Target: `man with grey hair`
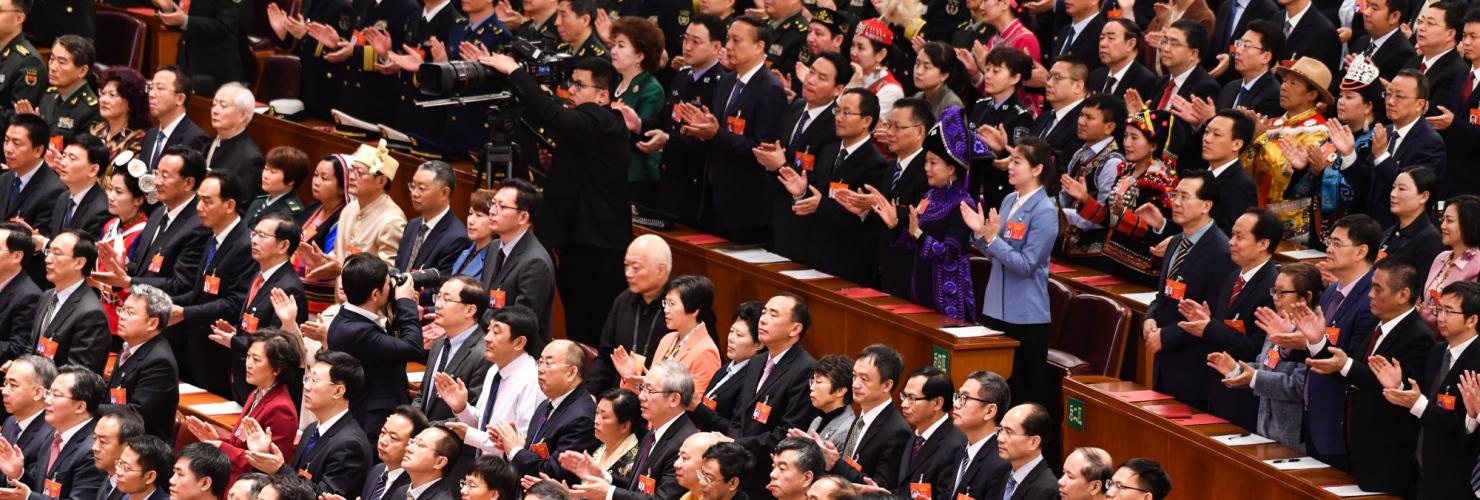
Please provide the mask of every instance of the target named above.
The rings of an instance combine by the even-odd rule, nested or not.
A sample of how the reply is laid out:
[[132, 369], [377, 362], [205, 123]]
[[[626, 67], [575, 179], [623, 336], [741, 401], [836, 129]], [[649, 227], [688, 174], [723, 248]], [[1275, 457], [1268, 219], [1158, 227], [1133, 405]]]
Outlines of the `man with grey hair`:
[[39, 460], [46, 455], [54, 430], [42, 415], [45, 408], [48, 389], [57, 376], [57, 368], [49, 359], [29, 353], [9, 362], [4, 375], [4, 385], [0, 390], [6, 412], [10, 414], [0, 428], [0, 437], [20, 448], [25, 458], [23, 470], [27, 476], [37, 476], [36, 468], [43, 465]]
[[587, 389], [595, 395], [618, 386], [620, 381], [611, 359], [613, 351], [620, 345], [631, 355], [636, 355], [645, 360], [651, 359], [667, 329], [663, 314], [662, 295], [672, 271], [672, 252], [665, 240], [655, 235], [646, 234], [637, 237], [628, 245], [624, 260], [624, 272], [627, 288], [613, 301], [601, 333], [597, 359], [587, 382]]
[[237, 199], [237, 208], [243, 210], [249, 206], [251, 201], [261, 194], [261, 176], [265, 163], [265, 159], [260, 149], [245, 131], [253, 115], [255, 99], [251, 91], [240, 83], [232, 82], [221, 86], [216, 92], [212, 102], [210, 118], [212, 126], [218, 135], [205, 147], [205, 155], [208, 171], [235, 175], [244, 189], [241, 197]]
[[561, 465], [582, 479], [582, 484], [571, 487], [580, 497], [590, 498], [606, 498], [612, 500], [650, 500], [678, 498], [684, 494], [684, 487], [679, 484], [674, 466], [683, 442], [697, 430], [685, 411], [695, 396], [693, 378], [688, 369], [678, 361], [669, 359], [657, 363], [645, 374], [639, 394], [641, 413], [652, 429], [638, 445], [638, 454], [632, 470], [632, 479], [625, 489], [612, 485], [612, 477], [593, 461], [589, 455], [568, 452], [561, 455]]
[[[453, 267], [460, 252], [469, 245], [467, 228], [463, 221], [450, 211], [451, 198], [456, 186], [456, 178], [451, 166], [445, 162], [433, 160], [420, 164], [408, 185], [412, 207], [421, 215], [408, 222], [402, 235], [394, 263], [395, 267], [403, 271], [426, 269], [437, 269], [443, 277], [454, 275]], [[422, 290], [421, 303], [425, 306], [431, 305], [432, 290]]]
[[160, 289], [144, 284], [131, 286], [129, 295], [119, 310], [118, 335], [124, 341], [115, 363], [105, 369], [108, 391], [107, 403], [114, 405], [125, 405], [137, 411], [145, 422], [145, 432], [171, 442], [174, 437], [173, 427], [175, 410], [179, 401], [178, 381], [179, 375], [176, 360], [168, 339], [161, 335], [169, 320], [173, 305], [169, 296]]
[[561, 481], [578, 481], [577, 477], [559, 466], [558, 457], [567, 450], [579, 453], [593, 452], [601, 443], [594, 435], [593, 418], [596, 412], [596, 405], [592, 397], [581, 385], [581, 374], [584, 368], [584, 351], [573, 341], [558, 339], [547, 345], [538, 361], [538, 384], [546, 399], [537, 406], [528, 428], [527, 439], [520, 435], [514, 422], [502, 422], [490, 426], [490, 435], [504, 452], [521, 476], [537, 476], [544, 474]]
[[1078, 447], [1071, 452], [1063, 463], [1063, 476], [1058, 479], [1058, 492], [1062, 500], [1094, 500], [1106, 498], [1108, 487], [1114, 471], [1112, 459], [1109, 453], [1101, 448], [1091, 447]]

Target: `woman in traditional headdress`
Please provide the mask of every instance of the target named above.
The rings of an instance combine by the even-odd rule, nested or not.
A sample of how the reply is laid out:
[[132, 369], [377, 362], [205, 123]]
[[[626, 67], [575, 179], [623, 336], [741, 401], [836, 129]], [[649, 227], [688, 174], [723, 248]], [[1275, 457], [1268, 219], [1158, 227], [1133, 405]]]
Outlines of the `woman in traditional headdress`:
[[894, 102], [905, 96], [903, 85], [890, 70], [890, 63], [896, 50], [894, 33], [882, 22], [875, 19], [860, 22], [850, 50], [850, 59], [855, 68], [854, 76], [847, 86], [851, 88], [866, 88], [879, 98], [880, 116], [887, 116], [892, 109]]

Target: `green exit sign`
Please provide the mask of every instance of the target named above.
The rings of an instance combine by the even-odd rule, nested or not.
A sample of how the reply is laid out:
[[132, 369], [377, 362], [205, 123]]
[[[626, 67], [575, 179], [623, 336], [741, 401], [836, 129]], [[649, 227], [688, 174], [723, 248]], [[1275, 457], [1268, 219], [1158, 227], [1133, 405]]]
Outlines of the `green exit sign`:
[[948, 373], [950, 372], [950, 353], [946, 348], [936, 345], [932, 345], [932, 365]]

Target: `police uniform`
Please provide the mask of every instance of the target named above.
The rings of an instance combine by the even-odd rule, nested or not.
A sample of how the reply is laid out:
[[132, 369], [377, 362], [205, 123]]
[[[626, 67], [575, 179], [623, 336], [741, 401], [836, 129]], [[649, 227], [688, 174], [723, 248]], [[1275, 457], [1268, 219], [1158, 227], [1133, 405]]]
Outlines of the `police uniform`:
[[298, 224], [302, 224], [309, 213], [295, 192], [290, 192], [268, 204], [269, 195], [261, 195], [252, 200], [245, 212], [247, 227], [255, 229], [256, 223], [265, 215], [276, 212], [287, 215]]
[[806, 38], [810, 28], [810, 23], [800, 10], [793, 15], [771, 25], [773, 32], [773, 42], [767, 49], [767, 62], [771, 69], [775, 69], [786, 75], [791, 75], [795, 73], [795, 65], [805, 48]]
[[[482, 104], [454, 107], [449, 111], [450, 117], [444, 146], [451, 156], [458, 158], [466, 157], [470, 151], [482, 151], [482, 145], [488, 141], [487, 104]], [[446, 48], [449, 60], [461, 60], [460, 47], [462, 42], [467, 41], [491, 51], [497, 51], [512, 41], [513, 35], [495, 15], [490, 15], [475, 26], [470, 19], [463, 17], [455, 21], [447, 38]]]
[[[349, 57], [342, 66], [346, 69], [345, 82], [341, 109], [355, 117], [373, 123], [389, 123], [393, 121], [398, 107], [386, 104], [399, 102], [400, 82], [396, 76], [380, 74], [374, 67], [381, 56], [369, 44], [355, 41], [357, 37], [348, 41], [355, 44]], [[404, 26], [410, 17], [419, 15], [421, 10], [419, 4], [412, 0], [355, 0], [353, 6], [355, 13], [354, 29], [378, 28], [386, 31], [391, 39], [390, 47], [399, 48], [404, 44], [406, 34], [397, 28]], [[449, 44], [449, 53], [456, 44]]]
[[958, 48], [971, 49], [975, 41], [982, 41], [984, 45], [996, 33], [996, 29], [989, 22], [976, 22], [973, 20], [969, 19], [960, 23], [950, 39], [951, 46]]
[[97, 97], [89, 83], [84, 82], [68, 96], [62, 96], [56, 87], [49, 87], [38, 108], [40, 114], [51, 127], [52, 135], [69, 139], [79, 133], [85, 133], [91, 130], [94, 125], [102, 121], [99, 112]]
[[[297, 54], [301, 62], [300, 83], [300, 98], [309, 116], [327, 120], [330, 116], [330, 110], [338, 107], [344, 87], [345, 69], [343, 65], [331, 63], [324, 59], [326, 49], [314, 39], [305, 35], [302, 39], [288, 39], [278, 43], [281, 47]], [[349, 0], [314, 0], [305, 4], [303, 15], [306, 21], [328, 25], [336, 30], [340, 37], [348, 39], [352, 32], [354, 12]]]
[[0, 50], [0, 123], [8, 123], [14, 115], [14, 103], [23, 100], [38, 105], [47, 88], [47, 68], [35, 49], [27, 40], [25, 36], [19, 34]]
[[[420, 141], [429, 139], [441, 143], [448, 118], [448, 108], [419, 108], [414, 104], [421, 96], [415, 71], [403, 71], [398, 75], [401, 82], [397, 116], [392, 125], [402, 131], [413, 135]], [[467, 21], [448, 1], [428, 19], [425, 10], [409, 18], [401, 28], [406, 37], [405, 44], [419, 50], [423, 55], [431, 53], [430, 39], [435, 36], [439, 39], [449, 39], [453, 29], [459, 20]], [[418, 144], [416, 150], [430, 156], [437, 156], [442, 148], [442, 144], [430, 145]]]
[[[1015, 145], [1021, 138], [1031, 136], [1030, 132], [1034, 118], [1028, 108], [1021, 103], [1018, 94], [1014, 93], [998, 106], [991, 97], [981, 99], [973, 106], [970, 123], [972, 130], [984, 125], [989, 126], [1001, 125], [1006, 132], [1009, 145]], [[981, 198], [983, 206], [994, 207], [1000, 205], [1001, 200], [1013, 189], [1007, 182], [1006, 172], [993, 168], [973, 169], [971, 180], [971, 185], [967, 187], [971, 196]]]
[[706, 185], [704, 172], [707, 161], [708, 143], [680, 133], [681, 124], [674, 119], [673, 107], [680, 103], [689, 103], [701, 107], [710, 106], [717, 84], [727, 73], [717, 61], [704, 71], [698, 78], [694, 77], [695, 68], [687, 65], [677, 73], [668, 88], [665, 105], [656, 119], [657, 123], [651, 126], [645, 123], [643, 128], [661, 128], [669, 134], [670, 138], [664, 149], [662, 159], [662, 172], [659, 178], [658, 211], [677, 216], [679, 221], [689, 224], [700, 222], [700, 201]]
[[577, 58], [577, 60], [587, 57], [599, 57], [605, 59], [610, 59], [608, 48], [601, 42], [594, 30], [588, 37], [578, 48], [572, 50], [569, 44], [563, 42], [557, 46], [557, 51], [571, 54]]
[[95, 38], [96, 11], [93, 0], [41, 0], [33, 3], [32, 11], [27, 15], [23, 30], [38, 45], [50, 47], [58, 36], [69, 34], [75, 34], [91, 40]]

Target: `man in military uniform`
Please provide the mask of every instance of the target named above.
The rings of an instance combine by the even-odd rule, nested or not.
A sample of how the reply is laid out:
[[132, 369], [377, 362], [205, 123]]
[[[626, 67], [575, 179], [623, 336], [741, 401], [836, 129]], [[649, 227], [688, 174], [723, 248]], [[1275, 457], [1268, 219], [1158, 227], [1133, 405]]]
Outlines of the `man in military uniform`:
[[[1015, 145], [1021, 138], [1029, 136], [1035, 118], [1027, 106], [1023, 105], [1018, 94], [1023, 85], [1030, 77], [1034, 66], [1031, 57], [1024, 52], [1008, 47], [998, 47], [990, 52], [985, 59], [984, 84], [987, 96], [977, 101], [972, 109], [970, 125], [977, 128], [984, 139], [992, 134], [982, 132], [982, 128], [1001, 129], [1007, 145]], [[984, 206], [997, 206], [1012, 188], [1008, 183], [1005, 171], [994, 168], [983, 168], [973, 172], [968, 190], [973, 197], [980, 197]]]
[[[79, 132], [85, 133], [101, 121], [97, 97], [86, 78], [95, 58], [95, 51], [91, 41], [76, 35], [64, 35], [56, 39], [48, 65], [50, 86], [36, 108], [51, 127], [52, 134], [69, 140]], [[23, 110], [30, 104], [19, 104]]]
[[[353, 0], [354, 20], [351, 25], [358, 36], [341, 37], [336, 29], [324, 25], [310, 24], [307, 32], [322, 46], [318, 49], [327, 62], [341, 66], [338, 72], [343, 72], [343, 92], [340, 109], [357, 118], [373, 123], [392, 123], [398, 107], [385, 104], [398, 102], [400, 83], [394, 75], [382, 73], [376, 64], [387, 60], [385, 54], [378, 52], [368, 41], [379, 36], [387, 37], [390, 50], [398, 50], [403, 46], [405, 33], [398, 29], [389, 31], [389, 27], [400, 27], [405, 25], [409, 17], [419, 15], [418, 3], [413, 0]], [[366, 35], [370, 31], [375, 31], [375, 35]]]
[[598, 57], [609, 60], [608, 48], [601, 42], [594, 29], [594, 22], [596, 10], [593, 0], [560, 0], [555, 23], [561, 42], [555, 50], [574, 55], [577, 60], [587, 57]]
[[[700, 199], [706, 184], [704, 173], [708, 151], [707, 143], [680, 133], [681, 123], [672, 109], [680, 103], [687, 103], [702, 107], [709, 106], [717, 84], [726, 73], [718, 59], [727, 29], [727, 22], [711, 14], [699, 14], [690, 19], [683, 43], [682, 59], [689, 64], [677, 73], [668, 88], [667, 98], [663, 110], [643, 124], [643, 130], [659, 129], [668, 135], [669, 139], [663, 151], [663, 163], [659, 183], [658, 210], [664, 213], [675, 215], [683, 223], [694, 224], [700, 221]], [[637, 147], [646, 154], [657, 151], [645, 137]]]
[[[444, 129], [448, 120], [446, 108], [419, 108], [415, 103], [421, 97], [416, 74], [426, 55], [436, 50], [444, 50], [441, 40], [450, 40], [454, 25], [460, 20], [466, 21], [456, 8], [450, 5], [452, 0], [426, 0], [419, 15], [410, 16], [401, 28], [404, 38], [404, 47], [411, 47], [410, 52], [401, 47], [391, 47], [389, 36], [383, 36], [377, 31], [372, 32], [370, 42], [378, 54], [384, 54], [385, 62], [376, 62], [377, 67], [396, 72], [401, 84], [397, 106], [398, 112], [392, 125], [397, 129], [412, 136], [416, 143], [414, 150], [419, 154], [434, 158], [441, 157]], [[428, 139], [438, 144], [425, 144]]]
[[312, 23], [327, 27], [340, 37], [350, 37], [353, 12], [350, 0], [315, 0], [304, 5], [304, 13], [291, 17], [274, 3], [269, 3], [267, 10], [269, 22], [278, 38], [278, 46], [287, 52], [296, 54], [301, 62], [300, 81], [300, 98], [308, 116], [326, 120], [330, 118], [330, 110], [337, 108], [343, 89], [343, 71], [341, 65], [329, 62], [324, 57], [326, 51], [324, 46], [308, 34], [308, 25]]
[[514, 36], [529, 41], [545, 49], [553, 49], [561, 42], [555, 24], [555, 20], [557, 16], [557, 0], [523, 0], [523, 15], [519, 17], [517, 27], [514, 28]]
[[248, 49], [243, 45], [245, 38], [240, 30], [251, 24], [252, 13], [249, 8], [251, 4], [240, 0], [192, 0], [188, 14], [175, 0], [154, 0], [160, 22], [181, 32], [177, 46], [178, 64], [193, 76], [196, 90], [203, 95], [213, 94], [219, 85], [244, 79], [243, 59]]
[[0, 123], [8, 123], [15, 114], [15, 102], [24, 101], [39, 103], [47, 86], [47, 73], [45, 65], [35, 49], [21, 33], [30, 7], [30, 0], [0, 0]]
[[29, 11], [25, 24], [25, 32], [29, 34], [35, 44], [46, 46], [51, 45], [57, 37], [67, 34], [78, 35], [88, 39], [93, 39], [95, 35], [95, 9], [93, 0], [45, 0], [37, 3], [32, 0], [14, 0], [8, 9], [17, 7], [17, 3], [27, 3], [20, 9]]
[[969, 10], [965, 4], [969, 0], [928, 0], [927, 9], [923, 17], [926, 23], [922, 31], [923, 37], [928, 41], [949, 41], [957, 28], [963, 23], [971, 19]]
[[783, 83], [792, 81], [792, 76], [795, 72], [795, 68], [808, 37], [810, 24], [803, 12], [801, 0], [767, 0], [764, 7], [772, 32], [772, 44], [767, 48], [766, 63], [769, 68], [780, 71], [787, 78], [781, 79]]
[[[493, 0], [465, 0], [461, 3], [468, 16], [455, 21], [447, 38], [446, 52], [448, 60], [460, 60], [477, 61], [482, 55], [500, 50], [513, 40], [514, 36], [494, 13]], [[482, 151], [482, 145], [488, 141], [489, 127], [487, 120], [487, 106], [482, 103], [451, 108], [445, 148], [453, 158], [469, 157], [473, 151]]]
[[970, 14], [969, 19], [962, 21], [951, 36], [950, 42], [953, 47], [971, 50], [974, 42], [979, 41], [986, 44], [996, 32], [987, 15], [988, 11], [982, 8], [984, 0], [965, 0]]

